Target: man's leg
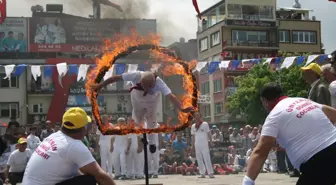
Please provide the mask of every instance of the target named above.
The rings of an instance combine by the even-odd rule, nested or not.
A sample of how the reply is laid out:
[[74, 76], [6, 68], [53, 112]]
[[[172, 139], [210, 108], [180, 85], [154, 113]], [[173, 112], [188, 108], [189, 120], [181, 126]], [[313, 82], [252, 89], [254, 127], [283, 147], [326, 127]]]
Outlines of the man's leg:
[[205, 175], [205, 170], [206, 172], [205, 165], [203, 159], [202, 151], [200, 150], [203, 150], [199, 147], [195, 147], [196, 157], [199, 168], [199, 170], [201, 177], [204, 177]]
[[202, 154], [206, 168], [209, 176], [212, 177], [213, 177], [214, 172], [213, 171], [213, 167], [211, 161], [210, 153], [209, 148], [205, 147], [202, 150]]
[[101, 142], [100, 145], [100, 149], [101, 165], [102, 169], [106, 172], [108, 172], [108, 168], [107, 164], [108, 160], [108, 152], [109, 152], [105, 142]]
[[[157, 115], [157, 109], [159, 101], [159, 98], [162, 97], [158, 94], [152, 101], [148, 102], [146, 108], [145, 119], [147, 123], [147, 128], [155, 128], [157, 124], [157, 118], [156, 113]], [[155, 153], [157, 149], [156, 147], [155, 138], [155, 134], [148, 134], [147, 137], [148, 137], [149, 149], [151, 153]]]
[[108, 161], [107, 166], [108, 164], [107, 170], [108, 168], [108, 173], [112, 178], [113, 172], [113, 152], [110, 152], [110, 150], [108, 150]]
[[158, 174], [159, 166], [159, 161], [160, 155], [158, 149], [153, 155], [153, 160], [152, 158], [153, 162], [152, 164], [153, 168], [153, 174], [154, 176], [152, 177], [156, 178]]
[[136, 159], [135, 163], [136, 175], [137, 178], [143, 178], [144, 174], [144, 165], [143, 167], [144, 161], [144, 152], [142, 151], [141, 153], [137, 153], [136, 156], [137, 156]]
[[67, 180], [60, 183], [55, 184], [57, 185], [77, 185], [75, 184], [82, 185], [97, 185], [97, 182], [94, 176], [86, 175], [80, 175], [82, 176], [77, 176], [73, 178]]
[[276, 153], [277, 159], [277, 163], [278, 169], [280, 173], [285, 173], [287, 171], [286, 168], [286, 162], [285, 164], [286, 155], [285, 151], [277, 151]]
[[131, 148], [128, 155], [126, 155], [126, 174], [127, 178], [133, 178], [135, 174], [135, 157], [136, 157], [135, 155], [136, 151], [132, 149]]
[[119, 154], [120, 160], [121, 173], [124, 177], [126, 174], [126, 165], [125, 150], [123, 146], [120, 150]]
[[112, 160], [114, 172], [115, 172], [115, 177], [113, 178], [118, 178], [122, 175], [121, 172], [120, 162], [119, 151], [118, 151], [115, 149], [112, 154], [112, 158], [113, 158]]
[[149, 148], [148, 151], [148, 173], [149, 175], [153, 175], [153, 153], [149, 152]]

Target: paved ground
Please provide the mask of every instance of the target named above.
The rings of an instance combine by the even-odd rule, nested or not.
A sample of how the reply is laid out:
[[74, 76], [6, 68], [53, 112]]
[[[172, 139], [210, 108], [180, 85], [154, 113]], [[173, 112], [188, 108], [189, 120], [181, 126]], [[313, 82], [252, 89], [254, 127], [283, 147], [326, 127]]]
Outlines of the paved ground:
[[[202, 179], [198, 179], [197, 176], [192, 176], [172, 175], [165, 175], [161, 176], [157, 179], [150, 179], [150, 185], [207, 185], [241, 185], [244, 174], [237, 175], [219, 175], [214, 179], [208, 179], [210, 178]], [[295, 185], [297, 178], [290, 178], [288, 175], [271, 173], [266, 173], [264, 174], [260, 174], [256, 182], [257, 185]], [[131, 181], [116, 181], [116, 185], [144, 185], [146, 181], [142, 180], [135, 180]]]

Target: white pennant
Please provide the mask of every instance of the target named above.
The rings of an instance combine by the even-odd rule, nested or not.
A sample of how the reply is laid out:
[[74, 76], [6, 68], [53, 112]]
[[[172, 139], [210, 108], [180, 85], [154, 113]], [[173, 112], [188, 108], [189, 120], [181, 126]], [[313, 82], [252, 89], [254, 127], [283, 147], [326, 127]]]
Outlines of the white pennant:
[[195, 71], [201, 71], [207, 64], [207, 62], [198, 62], [196, 66]]
[[225, 69], [229, 67], [230, 61], [221, 61], [219, 64], [219, 68], [224, 68]]
[[78, 71], [77, 80], [78, 81], [80, 81], [82, 78], [84, 82], [85, 81], [88, 69], [89, 69], [89, 65], [85, 64], [81, 64], [79, 67]]
[[106, 73], [103, 78], [104, 80], [104, 81], [113, 76], [114, 64]]
[[289, 68], [294, 62], [297, 57], [286, 57], [281, 66], [280, 69], [287, 68]]
[[11, 79], [11, 74], [13, 71], [15, 67], [15, 65], [13, 64], [9, 65], [6, 65], [4, 66], [6, 75], [3, 79], [7, 79], [7, 77], [10, 81]]
[[57, 69], [59, 76], [63, 77], [64, 76], [66, 75], [68, 69], [67, 68], [67, 63], [63, 62], [65, 63], [60, 63], [56, 64]]
[[31, 73], [35, 81], [38, 79], [36, 78], [41, 76], [41, 66], [39, 65], [32, 65], [31, 68]]
[[128, 67], [128, 73], [132, 72], [136, 72], [138, 68], [138, 64], [129, 64]]
[[267, 59], [264, 63], [263, 65], [267, 64], [268, 66], [270, 64], [273, 58], [267, 58]]
[[306, 63], [305, 66], [307, 66], [311, 63], [318, 57], [320, 56], [318, 55], [310, 55], [310, 57], [309, 55]]

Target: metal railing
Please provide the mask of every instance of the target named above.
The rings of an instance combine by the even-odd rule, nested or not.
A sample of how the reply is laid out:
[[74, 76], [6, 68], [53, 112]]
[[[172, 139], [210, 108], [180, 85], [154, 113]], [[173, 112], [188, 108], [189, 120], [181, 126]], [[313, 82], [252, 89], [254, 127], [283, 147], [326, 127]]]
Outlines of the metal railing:
[[279, 45], [277, 41], [257, 40], [259, 41], [243, 40], [226, 40], [226, 45], [224, 46], [237, 47], [241, 46], [250, 47], [279, 47]]

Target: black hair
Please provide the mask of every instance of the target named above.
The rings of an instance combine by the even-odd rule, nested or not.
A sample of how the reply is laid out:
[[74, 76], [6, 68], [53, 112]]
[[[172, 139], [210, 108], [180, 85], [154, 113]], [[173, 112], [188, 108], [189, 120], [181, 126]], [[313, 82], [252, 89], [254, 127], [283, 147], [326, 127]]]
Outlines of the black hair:
[[66, 133], [67, 134], [76, 134], [81, 132], [84, 127], [76, 129], [69, 129], [63, 126], [64, 125], [71, 126], [75, 126], [70, 122], [64, 122], [61, 128], [62, 132]]
[[273, 101], [279, 98], [284, 95], [284, 92], [282, 88], [279, 84], [275, 83], [270, 83], [265, 85], [264, 86], [260, 92], [260, 97], [261, 97], [269, 101]]

